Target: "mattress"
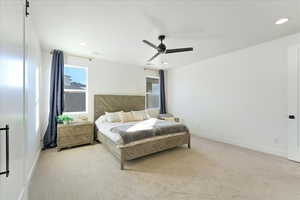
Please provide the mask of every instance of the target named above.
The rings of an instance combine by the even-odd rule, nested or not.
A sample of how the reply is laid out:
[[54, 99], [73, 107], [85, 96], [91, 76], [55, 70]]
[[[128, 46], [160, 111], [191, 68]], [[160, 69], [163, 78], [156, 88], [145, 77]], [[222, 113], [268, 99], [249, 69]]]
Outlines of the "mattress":
[[118, 122], [114, 123], [106, 122], [100, 122], [96, 121], [95, 123], [97, 127], [98, 131], [99, 131], [104, 135], [108, 137], [110, 139], [116, 144], [121, 145], [124, 143], [123, 140], [119, 134], [111, 132], [111, 129], [118, 126], [126, 124], [135, 124], [138, 122], [128, 122], [124, 123]]
[[[101, 122], [97, 120], [95, 123], [97, 127], [98, 131], [99, 131], [117, 145], [124, 145], [124, 142], [121, 136], [117, 133], [112, 132], [111, 129], [122, 125], [135, 125], [138, 127], [142, 124], [146, 122], [148, 120], [143, 121], [127, 122], [124, 123], [120, 122], [111, 123], [109, 122]], [[174, 134], [168, 134], [164, 136], [155, 136], [158, 137], [167, 137], [172, 135]], [[177, 134], [186, 134], [186, 132], [180, 132]], [[148, 139], [143, 139], [146, 140]]]

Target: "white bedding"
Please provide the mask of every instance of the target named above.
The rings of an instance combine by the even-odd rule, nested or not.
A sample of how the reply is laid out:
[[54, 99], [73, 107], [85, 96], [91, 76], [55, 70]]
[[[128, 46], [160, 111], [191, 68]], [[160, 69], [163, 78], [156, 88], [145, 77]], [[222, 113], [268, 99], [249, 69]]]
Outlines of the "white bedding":
[[[129, 131], [144, 130], [148, 129], [152, 129], [154, 124], [162, 120], [160, 120], [156, 118], [151, 118], [147, 120], [138, 121], [128, 122], [123, 122], [125, 123], [119, 122], [108, 122], [105, 120], [103, 120], [103, 117], [100, 117], [99, 119], [95, 121], [95, 123], [99, 131], [106, 136], [112, 140], [115, 144], [119, 145], [123, 145], [124, 143], [122, 137], [118, 134], [111, 131], [112, 128], [122, 125], [136, 125], [129, 129], [128, 128]], [[173, 134], [169, 134], [167, 135], [171, 135]]]
[[120, 145], [124, 144], [123, 140], [119, 134], [111, 132], [110, 130], [114, 127], [115, 127], [126, 124], [135, 124], [138, 122], [123, 122], [125, 123], [119, 122], [113, 122], [115, 123], [107, 122], [102, 122], [98, 120], [95, 123], [99, 131], [103, 134], [109, 138], [115, 143], [119, 145]]

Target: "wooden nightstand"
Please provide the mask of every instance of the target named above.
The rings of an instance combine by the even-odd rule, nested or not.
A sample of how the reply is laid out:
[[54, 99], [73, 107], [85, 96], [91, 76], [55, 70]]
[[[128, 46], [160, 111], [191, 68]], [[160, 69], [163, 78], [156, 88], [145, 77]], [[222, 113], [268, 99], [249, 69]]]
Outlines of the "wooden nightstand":
[[176, 117], [161, 117], [160, 119], [169, 121], [180, 122], [180, 119]]
[[178, 122], [180, 122], [180, 119], [178, 117], [174, 117], [172, 114], [168, 113], [166, 114], [161, 114], [159, 115], [159, 119], [164, 120]]
[[94, 136], [94, 127], [93, 123], [89, 122], [73, 122], [75, 123], [67, 124], [58, 124], [57, 129], [58, 133], [57, 138], [57, 150], [59, 151], [63, 148], [72, 147], [85, 144], [93, 144]]

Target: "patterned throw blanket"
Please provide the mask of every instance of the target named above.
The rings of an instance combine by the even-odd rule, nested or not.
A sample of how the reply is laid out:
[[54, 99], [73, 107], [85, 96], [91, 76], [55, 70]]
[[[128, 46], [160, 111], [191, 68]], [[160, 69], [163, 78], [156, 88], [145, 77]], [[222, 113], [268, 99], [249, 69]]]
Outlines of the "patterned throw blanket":
[[156, 136], [179, 133], [180, 132], [189, 132], [188, 128], [184, 125], [179, 123], [173, 122], [172, 121], [160, 120], [152, 118], [152, 119], [147, 120], [140, 122], [136, 124], [127, 124], [118, 126], [111, 129], [111, 132], [118, 134], [122, 137], [124, 144], [128, 144], [128, 143]]

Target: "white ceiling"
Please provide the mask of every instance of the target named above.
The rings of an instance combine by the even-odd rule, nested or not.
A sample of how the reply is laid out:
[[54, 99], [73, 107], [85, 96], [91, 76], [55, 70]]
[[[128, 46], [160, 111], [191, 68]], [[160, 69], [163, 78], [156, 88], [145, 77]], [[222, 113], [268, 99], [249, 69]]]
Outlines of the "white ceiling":
[[[175, 48], [191, 46], [195, 48], [194, 52], [188, 52], [175, 54], [163, 55], [153, 63], [159, 68], [162, 61], [168, 62], [165, 68], [186, 65], [204, 59], [274, 39], [282, 36], [300, 32], [300, 0], [180, 0], [159, 0], [74, 0], [32, 0], [31, 12], [34, 24], [41, 41], [42, 47], [47, 51], [56, 48], [72, 54], [94, 57], [129, 64], [146, 66], [146, 61], [155, 54], [155, 50], [142, 43], [143, 38], [158, 45], [157, 35], [163, 34], [167, 36], [165, 43], [168, 48]], [[291, 21], [282, 25], [275, 25], [274, 22], [281, 17], [288, 17]], [[85, 42], [87, 46], [79, 46], [80, 42]]]

